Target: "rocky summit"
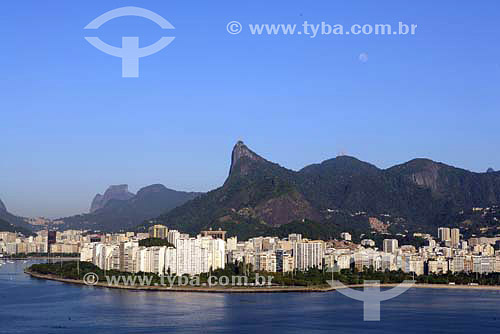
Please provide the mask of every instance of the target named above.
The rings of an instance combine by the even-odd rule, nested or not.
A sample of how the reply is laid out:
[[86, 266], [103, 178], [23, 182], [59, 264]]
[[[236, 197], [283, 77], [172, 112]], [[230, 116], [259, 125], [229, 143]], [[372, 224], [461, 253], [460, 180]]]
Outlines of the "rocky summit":
[[112, 200], [127, 200], [135, 196], [134, 194], [128, 191], [128, 185], [123, 184], [121, 185], [112, 185], [105, 191], [104, 195], [98, 194], [95, 196], [91, 204], [90, 213], [92, 213], [106, 206], [107, 203]]

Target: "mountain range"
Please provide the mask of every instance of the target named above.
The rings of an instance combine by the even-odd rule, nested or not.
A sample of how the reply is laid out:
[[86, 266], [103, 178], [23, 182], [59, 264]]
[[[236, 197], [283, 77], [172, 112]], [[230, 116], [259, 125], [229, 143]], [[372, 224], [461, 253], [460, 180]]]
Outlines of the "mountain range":
[[[289, 232], [302, 232], [311, 237], [326, 237], [335, 235], [344, 230], [370, 233], [376, 229], [398, 231], [433, 231], [439, 226], [455, 225], [464, 222], [463, 212], [475, 207], [485, 207], [500, 204], [500, 172], [476, 173], [426, 159], [416, 159], [384, 170], [350, 156], [341, 156], [294, 171], [267, 160], [250, 150], [241, 140], [233, 148], [229, 176], [221, 187], [202, 195], [162, 215], [150, 223], [162, 223], [171, 228], [194, 234], [209, 228], [221, 228], [242, 238], [260, 235], [283, 235]], [[148, 228], [146, 224], [139, 229]]]
[[0, 231], [5, 231], [14, 232], [15, 230], [27, 235], [31, 234], [31, 225], [26, 222], [24, 218], [16, 216], [8, 211], [4, 203], [0, 199]]
[[[417, 159], [385, 169], [381, 169], [369, 163], [347, 156], [340, 156], [294, 171], [267, 160], [248, 148], [243, 142], [238, 141], [232, 150], [229, 174], [222, 186], [207, 193], [185, 192], [172, 190], [158, 184], [144, 187], [136, 194], [130, 193], [126, 184], [110, 186], [103, 194], [97, 194], [92, 201], [89, 213], [58, 219], [63, 221], [59, 229], [85, 229], [111, 232], [135, 229], [143, 232], [153, 223], [165, 224], [170, 228], [193, 234], [209, 228], [221, 228], [242, 239], [262, 235], [285, 236], [289, 233], [301, 233], [308, 238], [325, 238], [336, 237], [345, 230], [354, 235], [417, 232], [435, 232], [438, 226], [458, 226], [464, 228], [464, 233], [497, 233], [500, 229], [500, 173], [490, 168], [484, 173], [476, 173], [427, 159]], [[4, 204], [0, 200], [0, 219], [12, 225], [31, 228], [23, 219], [8, 212]], [[491, 208], [486, 211], [478, 211], [477, 208]]]
[[128, 191], [128, 185], [113, 185], [109, 187], [103, 195], [97, 194], [94, 198], [91, 205], [90, 213], [72, 216], [59, 219], [59, 220], [65, 222], [58, 228], [63, 229], [85, 229], [105, 231], [114, 231], [129, 230], [146, 220], [156, 217], [200, 195], [200, 193], [192, 192], [185, 192], [169, 189], [160, 184], [155, 184], [140, 189], [136, 195]]

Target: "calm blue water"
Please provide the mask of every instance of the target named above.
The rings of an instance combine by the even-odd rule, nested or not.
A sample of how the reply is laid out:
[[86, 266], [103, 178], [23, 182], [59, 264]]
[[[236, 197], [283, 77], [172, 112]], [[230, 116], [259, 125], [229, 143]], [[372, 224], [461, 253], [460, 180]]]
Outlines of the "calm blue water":
[[382, 303], [381, 322], [362, 322], [363, 311], [361, 302], [351, 300], [336, 292], [312, 294], [207, 294], [185, 293], [134, 292], [79, 286], [30, 278], [22, 273], [23, 268], [31, 264], [18, 261], [14, 264], [6, 264], [0, 267], [0, 333], [105, 333], [198, 333], [202, 332], [217, 333], [357, 333], [468, 333], [480, 330], [485, 333], [499, 332], [500, 324], [500, 292], [434, 289], [412, 289], [397, 298]]

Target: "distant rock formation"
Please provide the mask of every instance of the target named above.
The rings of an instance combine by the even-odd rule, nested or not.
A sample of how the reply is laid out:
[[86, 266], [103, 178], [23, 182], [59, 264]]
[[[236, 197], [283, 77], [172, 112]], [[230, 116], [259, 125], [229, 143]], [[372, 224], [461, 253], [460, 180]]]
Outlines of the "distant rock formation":
[[128, 185], [124, 184], [120, 185], [112, 185], [105, 191], [104, 195], [98, 194], [95, 196], [91, 204], [90, 213], [92, 213], [102, 208], [111, 200], [128, 200], [134, 197], [135, 195], [128, 191]]
[[81, 214], [58, 219], [65, 223], [58, 228], [65, 229], [92, 229], [102, 231], [121, 231], [134, 228], [145, 221], [155, 218], [165, 213], [174, 208], [198, 197], [202, 193], [177, 191], [167, 188], [163, 185], [159, 184], [153, 184], [145, 187], [139, 190], [136, 195], [129, 198], [130, 194], [127, 189], [126, 185], [122, 186], [113, 186], [103, 195], [97, 195], [92, 207], [96, 211], [86, 214]]

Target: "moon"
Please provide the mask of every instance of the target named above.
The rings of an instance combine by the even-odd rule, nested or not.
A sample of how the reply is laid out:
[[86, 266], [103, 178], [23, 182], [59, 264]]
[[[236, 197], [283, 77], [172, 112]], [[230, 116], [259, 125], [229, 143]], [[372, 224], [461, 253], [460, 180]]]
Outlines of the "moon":
[[368, 60], [369, 59], [368, 54], [367, 52], [362, 52], [359, 56], [359, 61], [363, 62], [361, 63], [366, 63]]

